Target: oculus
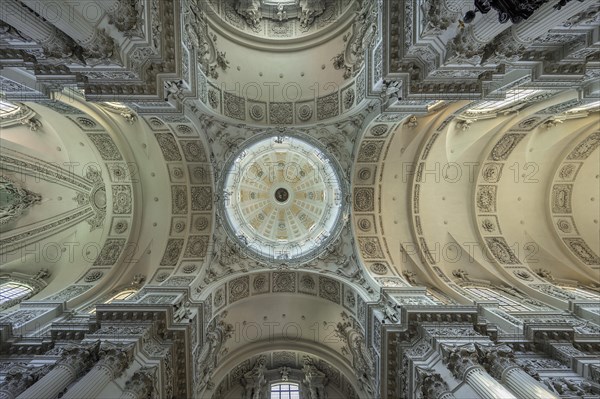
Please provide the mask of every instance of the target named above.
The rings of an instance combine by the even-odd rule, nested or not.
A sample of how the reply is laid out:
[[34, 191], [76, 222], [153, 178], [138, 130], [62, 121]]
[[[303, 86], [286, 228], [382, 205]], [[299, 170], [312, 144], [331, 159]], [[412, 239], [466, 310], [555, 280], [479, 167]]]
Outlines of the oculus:
[[289, 135], [252, 139], [239, 153], [229, 160], [220, 182], [224, 199], [221, 203], [221, 211], [228, 232], [239, 244], [242, 250], [247, 248], [250, 254], [267, 261], [275, 260], [284, 263], [303, 261], [314, 257], [338, 236], [342, 220], [347, 219], [344, 181], [340, 179], [340, 168], [337, 162], [308, 137]]

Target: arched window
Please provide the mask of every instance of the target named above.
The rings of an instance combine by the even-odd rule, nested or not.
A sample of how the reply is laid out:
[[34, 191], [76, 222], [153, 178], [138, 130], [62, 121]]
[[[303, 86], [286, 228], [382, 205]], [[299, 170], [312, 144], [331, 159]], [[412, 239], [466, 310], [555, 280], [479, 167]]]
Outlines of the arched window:
[[0, 117], [5, 117], [10, 114], [18, 111], [20, 107], [11, 103], [0, 100]]
[[600, 101], [595, 101], [597, 102], [593, 102], [570, 109], [565, 113], [570, 114], [581, 112], [584, 111], [592, 112], [596, 112], [600, 110]]
[[533, 89], [526, 89], [516, 88], [518, 89], [507, 90], [505, 99], [499, 100], [483, 101], [476, 104], [463, 113], [463, 116], [467, 117], [478, 118], [493, 117], [496, 113], [503, 112], [509, 112], [512, 110], [517, 110], [523, 106], [527, 102], [540, 95], [544, 91]]
[[300, 399], [300, 394], [299, 385], [295, 383], [281, 382], [277, 383], [271, 384], [270, 399]]
[[491, 288], [485, 287], [462, 287], [474, 300], [489, 301], [493, 301], [497, 302], [502, 310], [509, 312], [531, 311], [532, 309], [520, 302]]
[[[139, 291], [136, 289], [125, 289], [118, 292], [104, 302], [99, 302], [102, 303], [107, 304], [111, 303], [115, 301], [125, 301], [129, 299]], [[96, 314], [96, 304], [93, 304], [83, 310], [87, 311], [91, 314]]]
[[125, 301], [137, 293], [138, 289], [128, 289], [119, 292], [112, 297], [104, 303], [111, 303], [114, 301]]
[[19, 283], [13, 282], [8, 282], [0, 284], [0, 305], [10, 301], [17, 300], [28, 296], [33, 293], [33, 288], [27, 285]]

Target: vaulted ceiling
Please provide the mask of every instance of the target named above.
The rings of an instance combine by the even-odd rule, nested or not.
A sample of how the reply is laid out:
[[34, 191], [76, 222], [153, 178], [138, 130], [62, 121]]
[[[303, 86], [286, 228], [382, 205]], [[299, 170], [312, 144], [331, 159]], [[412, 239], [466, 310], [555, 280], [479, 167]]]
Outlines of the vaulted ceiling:
[[[212, 327], [238, 323], [248, 333], [255, 322], [261, 324], [258, 341], [245, 337], [229, 344], [216, 377], [235, 392], [230, 373], [248, 373], [263, 354], [271, 366], [281, 357], [292, 356], [298, 369], [306, 355], [338, 374], [340, 396], [364, 395], [356, 369], [368, 372], [369, 357], [350, 345], [349, 335], [372, 329], [364, 303], [386, 302], [382, 289], [435, 292], [442, 303], [473, 303], [462, 287], [469, 283], [512, 289], [515, 294], [567, 310], [569, 298], [557, 299], [552, 283], [599, 284], [599, 190], [598, 70], [598, 4], [571, 1], [559, 11], [549, 2], [520, 24], [501, 24], [493, 11], [466, 24], [462, 16], [474, 6], [468, 1], [406, 1], [333, 0], [290, 2], [265, 1], [83, 1], [74, 11], [82, 22], [75, 25], [60, 17], [50, 20], [45, 2], [6, 0], [10, 13], [2, 19], [0, 89], [4, 101], [19, 108], [0, 115], [3, 188], [23, 204], [1, 228], [1, 273], [33, 275], [48, 268], [47, 287], [33, 299], [67, 301], [69, 308], [83, 310], [124, 288], [141, 289], [139, 295], [186, 288], [188, 302]], [[236, 164], [251, 168], [258, 163], [293, 164], [303, 171], [316, 170], [320, 177], [310, 183], [292, 182], [283, 174], [259, 191], [237, 174]], [[311, 242], [301, 256], [265, 256], [266, 248], [246, 246], [251, 233], [286, 247], [291, 238], [310, 236]], [[293, 140], [305, 141], [294, 158], [276, 149]], [[306, 201], [290, 210], [271, 211], [302, 194]], [[83, 17], [93, 5], [101, 11], [97, 17]], [[323, 178], [332, 170], [336, 178]]]

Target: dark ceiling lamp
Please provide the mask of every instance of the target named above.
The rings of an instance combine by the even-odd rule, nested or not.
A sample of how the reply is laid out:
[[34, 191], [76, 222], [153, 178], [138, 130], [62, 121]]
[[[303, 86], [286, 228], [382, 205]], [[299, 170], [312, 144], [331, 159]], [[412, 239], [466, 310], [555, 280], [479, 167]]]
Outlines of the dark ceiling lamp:
[[[469, 23], [473, 21], [477, 12], [486, 14], [493, 9], [497, 11], [499, 15], [499, 23], [505, 23], [510, 20], [513, 23], [518, 23], [529, 18], [534, 12], [550, 0], [528, 0], [524, 1], [518, 0], [475, 0], [474, 3], [476, 9], [468, 11], [463, 18], [463, 23]], [[561, 0], [553, 7], [557, 10], [559, 10], [572, 0]], [[582, 2], [585, 0], [577, 0]]]

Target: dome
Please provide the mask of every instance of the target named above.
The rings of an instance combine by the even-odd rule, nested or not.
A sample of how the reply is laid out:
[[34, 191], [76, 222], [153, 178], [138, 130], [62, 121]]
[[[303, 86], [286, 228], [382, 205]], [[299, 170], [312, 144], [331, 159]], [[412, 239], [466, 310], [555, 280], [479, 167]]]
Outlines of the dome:
[[240, 151], [226, 166], [222, 189], [225, 199], [222, 203], [222, 210], [230, 232], [243, 248], [247, 247], [253, 255], [257, 255], [264, 260], [300, 261], [313, 256], [337, 235], [340, 220], [345, 218], [344, 190], [337, 163], [322, 150], [304, 138], [292, 136], [275, 136], [253, 140]]

